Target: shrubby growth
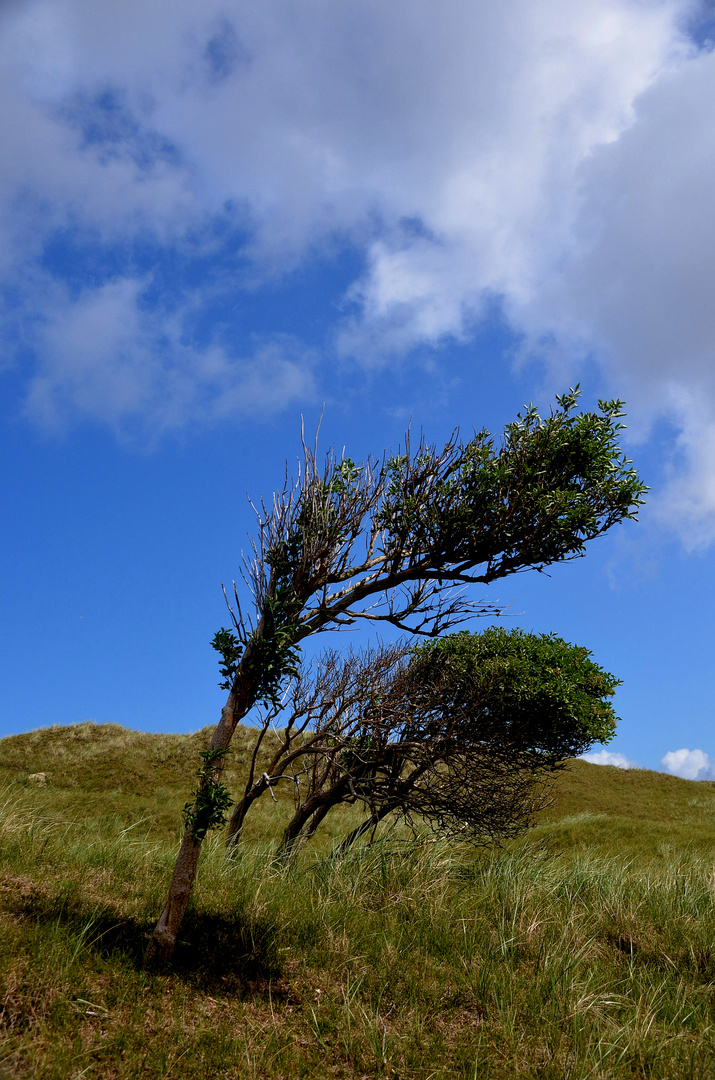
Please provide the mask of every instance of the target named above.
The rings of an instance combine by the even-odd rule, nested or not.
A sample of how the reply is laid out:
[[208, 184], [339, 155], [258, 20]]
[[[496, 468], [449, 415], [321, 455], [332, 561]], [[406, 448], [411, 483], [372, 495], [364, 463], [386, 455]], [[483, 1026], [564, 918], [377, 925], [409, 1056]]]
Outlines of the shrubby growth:
[[[622, 520], [635, 517], [646, 489], [618, 445], [622, 402], [600, 402], [598, 411], [577, 412], [577, 390], [557, 398], [555, 409], [544, 419], [532, 407], [507, 426], [499, 444], [484, 430], [463, 444], [456, 433], [441, 450], [422, 440], [413, 448], [408, 435], [403, 453], [359, 465], [331, 453], [319, 468], [316, 450], [305, 445], [300, 478], [257, 507], [258, 535], [243, 577], [252, 597], [251, 610], [241, 604], [234, 584], [233, 628], [221, 630], [214, 641], [223, 657], [224, 684], [229, 692], [194, 799], [197, 808], [186, 807], [186, 828], [166, 904], [153, 936], [147, 959], [161, 962], [169, 960], [192, 887], [206, 824], [218, 820], [211, 793], [224, 800], [220, 781], [223, 755], [240, 720], [258, 703], [274, 704], [288, 681], [299, 673], [299, 643], [309, 635], [364, 619], [435, 637], [471, 615], [500, 613], [492, 604], [471, 601], [461, 586], [489, 583], [505, 576], [582, 556], [586, 543]], [[271, 785], [270, 774], [251, 778], [232, 816], [229, 832], [236, 835], [252, 802]]]
[[530, 823], [549, 797], [548, 778], [565, 761], [596, 743], [611, 740], [616, 722], [610, 700], [619, 681], [591, 661], [589, 652], [552, 635], [534, 635], [518, 630], [490, 629], [480, 634], [456, 633], [415, 648], [403, 643], [355, 653], [326, 652], [295, 688], [287, 721], [263, 780], [272, 786], [288, 780], [295, 794], [295, 812], [284, 833], [280, 850], [284, 857], [312, 835], [331, 810], [342, 804], [362, 804], [367, 820], [343, 842], [342, 849], [391, 813], [409, 824], [429, 823], [439, 833], [477, 842], [513, 836]]

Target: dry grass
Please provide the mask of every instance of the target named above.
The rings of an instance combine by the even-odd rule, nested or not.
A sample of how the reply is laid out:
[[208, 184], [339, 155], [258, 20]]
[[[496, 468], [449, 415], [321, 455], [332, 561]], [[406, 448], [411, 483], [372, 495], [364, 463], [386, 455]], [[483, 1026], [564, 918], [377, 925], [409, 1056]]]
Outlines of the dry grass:
[[[178, 810], [186, 797], [202, 737], [150, 736], [86, 726], [49, 730], [0, 742], [6, 785], [0, 816], [0, 1075], [37, 1080], [326, 1077], [643, 1079], [715, 1077], [715, 916], [714, 911], [715, 789], [644, 772], [628, 774], [575, 762], [561, 780], [561, 798], [543, 823], [510, 851], [481, 853], [433, 842], [401, 845], [389, 840], [338, 862], [328, 858], [329, 834], [290, 871], [276, 871], [269, 854], [287, 805], [264, 800], [237, 860], [226, 861], [218, 836], [209, 841], [174, 969], [168, 976], [145, 973], [140, 963], [146, 937], [162, 902], [177, 842]], [[44, 770], [49, 785], [36, 788], [26, 777]]]

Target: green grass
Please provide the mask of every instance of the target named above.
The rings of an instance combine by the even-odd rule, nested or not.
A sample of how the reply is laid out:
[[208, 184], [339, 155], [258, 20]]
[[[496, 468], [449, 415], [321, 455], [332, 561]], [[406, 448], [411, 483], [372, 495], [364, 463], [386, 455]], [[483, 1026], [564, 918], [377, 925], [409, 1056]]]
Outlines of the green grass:
[[[270, 856], [289, 802], [262, 799], [236, 861], [226, 861], [219, 836], [208, 841], [173, 972], [159, 976], [142, 970], [141, 959], [149, 931], [162, 905], [179, 837], [180, 816], [206, 736], [148, 736], [108, 725], [48, 729], [0, 741], [0, 1076], [42, 1080], [137, 1078], [176, 1080], [263, 1077], [513, 1078], [700, 1078], [715, 1078], [715, 788], [643, 771], [626, 772], [574, 762], [559, 778], [556, 801], [530, 833], [507, 850], [477, 851], [424, 838], [415, 844], [389, 837], [338, 862], [329, 858], [329, 846], [355, 818], [338, 818], [291, 870], [277, 870]], [[249, 736], [240, 731], [228, 783], [238, 789]], [[38, 771], [48, 776], [45, 788], [27, 780]]]

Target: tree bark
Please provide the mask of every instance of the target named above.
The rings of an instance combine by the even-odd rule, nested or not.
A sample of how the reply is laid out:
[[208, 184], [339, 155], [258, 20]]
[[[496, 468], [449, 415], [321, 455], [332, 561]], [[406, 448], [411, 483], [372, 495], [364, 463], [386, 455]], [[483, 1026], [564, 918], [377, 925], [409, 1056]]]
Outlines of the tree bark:
[[[165, 967], [171, 960], [176, 940], [186, 909], [195, 877], [201, 851], [202, 840], [193, 835], [193, 831], [190, 827], [185, 830], [173, 874], [166, 903], [151, 938], [145, 954], [144, 962], [147, 967]], [[239, 701], [232, 690], [209, 745], [209, 749], [224, 749], [228, 747], [240, 716], [245, 715], [245, 701]], [[220, 758], [215, 764], [214, 777], [219, 778], [223, 768], [223, 762]]]
[[229, 851], [237, 846], [244, 821], [254, 801], [263, 794], [267, 785], [252, 785], [251, 790], [246, 792], [240, 801], [235, 806], [229, 822], [226, 839], [226, 847]]
[[335, 849], [332, 854], [332, 858], [340, 858], [359, 838], [372, 829], [375, 829], [379, 823], [395, 809], [395, 805], [386, 805], [376, 811], [359, 826], [352, 830]]
[[308, 824], [302, 829], [298, 839], [301, 845], [309, 840], [314, 834], [319, 826], [332, 808], [331, 804], [327, 803], [316, 810]]
[[201, 848], [201, 842], [193, 837], [191, 830], [187, 829], [184, 834], [172, 878], [167, 901], [155, 928], [144, 958], [145, 967], [165, 967], [171, 961], [177, 936], [189, 899], [198, 864]]
[[[283, 862], [289, 858], [303, 829], [314, 815], [325, 808], [320, 819], [334, 803], [330, 798], [330, 792], [325, 795], [319, 796], [314, 795], [309, 797], [303, 805], [297, 810], [285, 829], [280, 843], [276, 853], [276, 859]], [[340, 798], [335, 801], [339, 802]]]
[[314, 811], [307, 823], [305, 823], [305, 818], [301, 815], [302, 826], [299, 831], [291, 830], [291, 836], [287, 838], [288, 828], [285, 832], [276, 854], [276, 861], [288, 862], [310, 838], [335, 804], [326, 800], [323, 804], [318, 806]]

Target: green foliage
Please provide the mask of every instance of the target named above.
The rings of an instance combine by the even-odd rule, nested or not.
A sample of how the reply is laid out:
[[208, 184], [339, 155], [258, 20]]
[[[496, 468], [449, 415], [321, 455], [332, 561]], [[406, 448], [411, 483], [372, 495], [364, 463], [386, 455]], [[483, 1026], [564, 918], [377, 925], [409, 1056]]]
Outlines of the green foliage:
[[[369, 596], [390, 596], [401, 582], [433, 582], [413, 605], [409, 597], [403, 613], [388, 599], [380, 615], [371, 610], [370, 618], [386, 619], [405, 629], [403, 614], [443, 628], [462, 611], [440, 595], [442, 583], [492, 580], [511, 573], [579, 556], [586, 542], [622, 519], [635, 517], [646, 489], [617, 445], [623, 413], [621, 401], [600, 401], [598, 412], [577, 413], [578, 387], [556, 398], [556, 408], [543, 420], [532, 406], [506, 427], [500, 448], [485, 430], [463, 445], [453, 440], [441, 451], [421, 445], [417, 453], [394, 456], [376, 470], [357, 465], [351, 458], [330, 458], [322, 476], [308, 456], [302, 486], [276, 503], [261, 526], [267, 537], [256, 587], [256, 630], [251, 634], [221, 629], [211, 643], [221, 656], [221, 687], [231, 689], [238, 678], [246, 677], [245, 709], [258, 702], [277, 705], [287, 680], [299, 676], [299, 641], [308, 634], [362, 616]], [[373, 555], [364, 563], [353, 561], [352, 545], [360, 536], [368, 540]], [[591, 723], [609, 720], [610, 712], [597, 709], [591, 692]], [[530, 692], [545, 694], [545, 687], [530, 686]], [[582, 735], [590, 734], [580, 718]], [[607, 734], [602, 723], [599, 738]]]
[[185, 804], [183, 814], [186, 830], [190, 829], [195, 842], [203, 841], [209, 831], [224, 826], [226, 819], [226, 814], [233, 801], [225, 785], [215, 779], [214, 773], [218, 762], [228, 754], [230, 750], [222, 748], [203, 750], [201, 756], [203, 764], [196, 774], [200, 782], [193, 796], [193, 800]]
[[386, 532], [385, 549], [388, 554], [404, 550], [445, 566], [491, 564], [491, 579], [531, 566], [542, 566], [583, 554], [585, 541], [601, 533], [620, 520], [635, 517], [647, 489], [618, 446], [623, 402], [599, 401], [599, 412], [576, 413], [579, 386], [556, 399], [558, 407], [544, 420], [532, 406], [506, 427], [502, 444], [498, 449], [488, 431], [480, 431], [466, 445], [456, 445], [444, 468], [436, 467], [437, 458], [433, 449], [410, 461], [406, 455], [389, 460], [390, 485], [375, 521]]
[[[266, 562], [273, 574], [277, 590], [290, 588], [295, 599], [295, 585], [307, 575], [310, 579], [316, 568], [309, 565], [311, 554], [339, 547], [345, 538], [344, 523], [345, 502], [353, 495], [364, 469], [348, 457], [332, 463], [325, 479], [316, 478], [311, 489], [311, 498], [303, 500], [298, 513], [287, 536], [275, 542], [266, 555]], [[284, 605], [289, 597], [284, 597]]]
[[287, 536], [274, 543], [265, 554], [265, 562], [270, 571], [270, 580], [262, 608], [262, 628], [249, 637], [245, 668], [246, 674], [254, 682], [254, 700], [277, 705], [286, 680], [299, 676], [300, 659], [298, 622], [305, 600], [304, 593], [313, 590], [316, 566], [312, 565], [310, 554], [322, 549], [329, 550], [344, 539], [342, 528], [341, 503], [356, 485], [364, 469], [345, 457], [334, 467], [327, 481], [317, 481], [314, 500], [303, 504]]
[[261, 634], [255, 633], [250, 637], [250, 655], [247, 659], [247, 672], [255, 681], [257, 701], [269, 702], [274, 706], [278, 704], [281, 691], [286, 679], [298, 677], [300, 652], [295, 643], [297, 635], [297, 618], [301, 605], [289, 585], [280, 585], [266, 596], [263, 614], [264, 626]]
[[508, 745], [518, 750], [531, 749], [545, 762], [578, 755], [595, 742], [606, 743], [613, 738], [617, 721], [610, 701], [620, 681], [593, 662], [589, 650], [570, 644], [553, 634], [531, 634], [518, 629], [490, 628], [478, 635], [465, 631], [445, 636], [415, 648], [410, 668], [412, 678], [418, 684], [436, 681], [441, 687], [446, 710], [462, 709], [470, 718], [471, 737], [478, 743]]
[[336, 466], [334, 473], [328, 485], [328, 489], [331, 494], [342, 494], [354, 486], [363, 470], [363, 466], [357, 466], [351, 458], [343, 458]]
[[255, 701], [264, 701], [276, 705], [286, 678], [296, 678], [299, 673], [299, 651], [295, 644], [295, 616], [299, 608], [288, 587], [283, 586], [267, 595], [264, 610], [264, 621], [262, 632], [250, 635], [246, 644], [249, 650], [232, 631], [223, 628], [214, 635], [211, 644], [221, 655], [220, 674], [225, 677], [219, 684], [221, 688], [231, 690], [245, 653], [244, 671], [253, 680]]
[[[397, 651], [377, 650], [341, 666], [330, 652], [314, 677], [314, 699], [327, 724], [323, 731], [328, 737], [319, 750], [308, 743], [305, 771], [309, 786], [285, 831], [280, 854], [288, 856], [301, 837], [305, 840], [336, 807], [359, 799], [368, 814], [365, 829], [391, 814], [420, 829], [427, 823], [436, 833], [482, 844], [514, 837], [531, 825], [549, 800], [552, 774], [595, 742], [607, 742], [613, 737], [616, 721], [610, 700], [620, 682], [593, 662], [587, 649], [569, 644], [555, 635], [492, 628], [480, 634], [454, 633], [412, 649], [404, 643]], [[344, 840], [346, 849], [362, 833], [359, 829]], [[290, 757], [292, 771], [296, 768], [296, 752]], [[343, 699], [345, 685], [352, 689]]]
[[220, 674], [224, 677], [218, 686], [223, 689], [230, 689], [237, 673], [240, 661], [244, 651], [243, 645], [232, 631], [222, 627], [214, 636], [211, 642], [212, 647], [221, 654], [222, 661], [220, 665]]

